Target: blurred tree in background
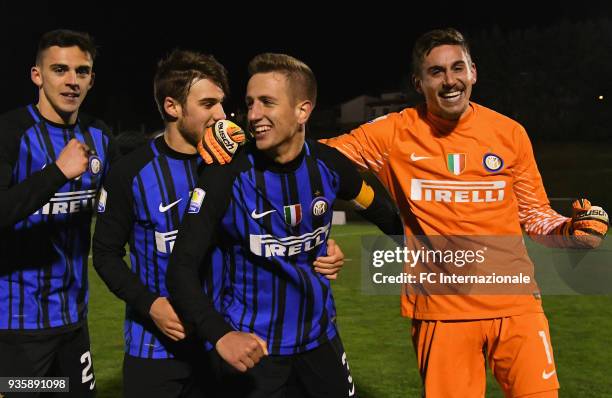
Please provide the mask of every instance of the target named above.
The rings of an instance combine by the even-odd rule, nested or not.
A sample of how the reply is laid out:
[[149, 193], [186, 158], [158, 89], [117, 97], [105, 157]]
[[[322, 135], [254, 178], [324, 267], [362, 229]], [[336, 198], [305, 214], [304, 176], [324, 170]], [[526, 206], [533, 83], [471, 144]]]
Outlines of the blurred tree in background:
[[473, 55], [478, 71], [478, 80], [473, 96], [474, 100], [494, 109], [515, 119], [525, 126], [533, 140], [598, 140], [611, 137], [612, 115], [612, 23], [608, 18], [594, 21], [575, 23], [564, 22], [545, 29], [534, 28], [503, 33], [499, 28], [483, 31], [471, 37]]

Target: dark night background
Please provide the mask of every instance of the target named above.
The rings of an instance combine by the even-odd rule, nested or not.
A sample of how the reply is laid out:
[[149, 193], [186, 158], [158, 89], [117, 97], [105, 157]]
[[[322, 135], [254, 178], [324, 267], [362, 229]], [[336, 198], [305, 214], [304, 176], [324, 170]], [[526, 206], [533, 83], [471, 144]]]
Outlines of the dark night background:
[[[204, 1], [189, 3], [181, 0], [131, 3], [0, 0], [0, 113], [37, 101], [37, 91], [29, 77], [40, 35], [49, 30], [63, 28], [86, 31], [94, 37], [100, 52], [94, 66], [96, 81], [82, 108], [105, 121], [117, 136], [130, 137], [153, 132], [163, 127], [152, 96], [152, 80], [157, 61], [175, 47], [211, 53], [229, 70], [231, 93], [225, 105], [226, 114], [243, 111], [247, 62], [256, 54], [268, 51], [288, 53], [306, 62], [313, 70], [319, 82], [318, 104], [308, 130], [313, 137], [335, 135], [352, 126], [338, 124], [339, 104], [365, 94], [373, 96], [399, 90], [407, 92], [407, 106], [419, 100], [410, 86], [410, 54], [416, 37], [431, 29], [452, 26], [462, 31], [470, 41], [479, 77], [472, 96], [474, 101], [509, 116], [525, 126], [533, 142], [536, 158], [552, 207], [569, 217], [573, 198], [585, 197], [610, 212], [612, 208], [612, 1], [539, 2], [409, 1], [298, 2], [288, 1], [280, 3], [258, 0], [247, 8], [244, 1]], [[554, 356], [573, 366], [560, 369], [563, 396], [594, 396], [608, 387], [610, 350], [608, 326], [610, 297], [571, 297], [546, 302], [552, 329], [561, 342]], [[111, 312], [122, 313], [114, 303], [92, 299], [90, 314], [98, 320], [91, 329], [101, 396], [119, 396], [121, 388], [119, 319], [109, 322]], [[376, 333], [376, 344], [364, 343], [361, 361], [382, 369], [390, 365], [375, 352], [380, 349], [397, 351], [397, 363], [410, 368], [414, 357], [404, 357], [409, 349], [409, 326], [402, 325], [401, 346], [381, 338], [395, 321], [378, 322], [375, 313], [387, 314], [388, 302], [352, 294], [342, 307], [368, 316], [354, 319], [355, 326]], [[374, 386], [360, 385], [362, 396], [378, 396]], [[375, 380], [387, 387], [401, 384], [405, 379]], [[585, 253], [579, 252], [570, 259], [580, 265]], [[609, 248], [600, 258], [610, 264]], [[419, 376], [413, 368], [414, 384]]]
[[[409, 90], [410, 52], [415, 39], [423, 32], [438, 27], [453, 26], [465, 33], [472, 43], [472, 51], [479, 73], [473, 99], [515, 118], [526, 126], [533, 139], [571, 139], [579, 136], [592, 140], [610, 137], [612, 86], [612, 6], [594, 2], [549, 5], [539, 10], [515, 3], [476, 5], [470, 2], [436, 3], [418, 6], [385, 5], [381, 3], [337, 3], [333, 6], [302, 3], [261, 4], [260, 8], [247, 8], [231, 2], [163, 3], [155, 6], [100, 5], [64, 2], [16, 4], [2, 1], [0, 8], [0, 41], [4, 56], [0, 66], [0, 113], [36, 100], [36, 92], [29, 76], [40, 34], [59, 27], [86, 31], [93, 35], [99, 48], [99, 56], [95, 62], [96, 82], [84, 105], [86, 111], [104, 119], [116, 133], [131, 130], [152, 131], [162, 127], [152, 96], [152, 78], [157, 60], [175, 47], [198, 50], [214, 54], [229, 70], [232, 93], [226, 104], [226, 113], [238, 111], [242, 107], [248, 60], [262, 51], [286, 52], [303, 60], [312, 67], [319, 81], [318, 112], [333, 111], [338, 104], [362, 94], [377, 95], [385, 91]], [[336, 131], [332, 119], [325, 127]]]

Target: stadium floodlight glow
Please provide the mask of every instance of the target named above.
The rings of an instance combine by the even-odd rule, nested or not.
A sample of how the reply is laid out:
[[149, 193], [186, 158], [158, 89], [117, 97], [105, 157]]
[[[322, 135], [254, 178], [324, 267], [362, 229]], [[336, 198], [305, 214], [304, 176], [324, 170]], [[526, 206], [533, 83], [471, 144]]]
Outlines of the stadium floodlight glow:
[[[231, 117], [235, 117], [235, 113], [232, 112], [230, 115]], [[600, 99], [601, 99], [601, 98], [600, 97]]]
[[599, 95], [598, 98], [599, 100], [603, 100], [604, 98], [604, 96], [603, 95]]

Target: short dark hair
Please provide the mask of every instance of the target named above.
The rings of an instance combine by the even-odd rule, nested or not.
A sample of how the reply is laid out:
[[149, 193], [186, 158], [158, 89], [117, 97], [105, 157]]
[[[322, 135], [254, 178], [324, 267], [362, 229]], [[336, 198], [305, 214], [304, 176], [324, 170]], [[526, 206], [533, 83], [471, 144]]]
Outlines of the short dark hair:
[[255, 56], [249, 63], [248, 67], [249, 77], [258, 73], [279, 72], [283, 73], [299, 99], [306, 99], [312, 102], [313, 106], [316, 104], [317, 90], [317, 83], [313, 72], [305, 63], [295, 58], [285, 54], [271, 53], [265, 53]]
[[164, 101], [167, 96], [173, 98], [184, 106], [189, 92], [194, 83], [200, 80], [208, 79], [222, 89], [225, 95], [229, 95], [229, 86], [226, 68], [218, 62], [213, 56], [197, 52], [185, 50], [175, 49], [165, 58], [159, 61], [154, 79], [154, 96], [159, 111], [164, 121], [169, 121], [172, 119], [166, 113], [164, 109]]
[[467, 56], [469, 61], [471, 61], [471, 56], [468, 42], [462, 34], [458, 30], [449, 27], [448, 28], [432, 30], [419, 37], [415, 43], [412, 53], [412, 62], [413, 74], [418, 75], [421, 71], [422, 64], [426, 56], [435, 48], [442, 45], [460, 45]]
[[38, 48], [36, 56], [36, 64], [40, 65], [43, 51], [53, 46], [58, 46], [62, 48], [76, 46], [84, 52], [89, 53], [93, 62], [94, 58], [95, 59], [97, 51], [92, 37], [88, 33], [75, 31], [64, 29], [59, 29], [44, 33], [41, 37], [38, 44]]

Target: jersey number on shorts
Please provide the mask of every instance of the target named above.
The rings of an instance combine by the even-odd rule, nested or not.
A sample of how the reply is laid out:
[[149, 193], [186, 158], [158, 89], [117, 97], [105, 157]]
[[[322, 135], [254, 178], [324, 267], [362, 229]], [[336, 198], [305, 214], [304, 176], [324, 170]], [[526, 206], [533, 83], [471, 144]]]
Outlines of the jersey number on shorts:
[[552, 364], [553, 363], [551, 354], [550, 345], [549, 345], [545, 331], [541, 330], [537, 332], [541, 338], [542, 339], [546, 354], [547, 358], [548, 364]]
[[[86, 383], [95, 378], [94, 377], [93, 372], [89, 373], [92, 366], [92, 361], [90, 351], [86, 351], [81, 357], [80, 360], [81, 364], [86, 364], [82, 371], [82, 384]], [[93, 390], [95, 383], [95, 379], [90, 385], [89, 390]]]

